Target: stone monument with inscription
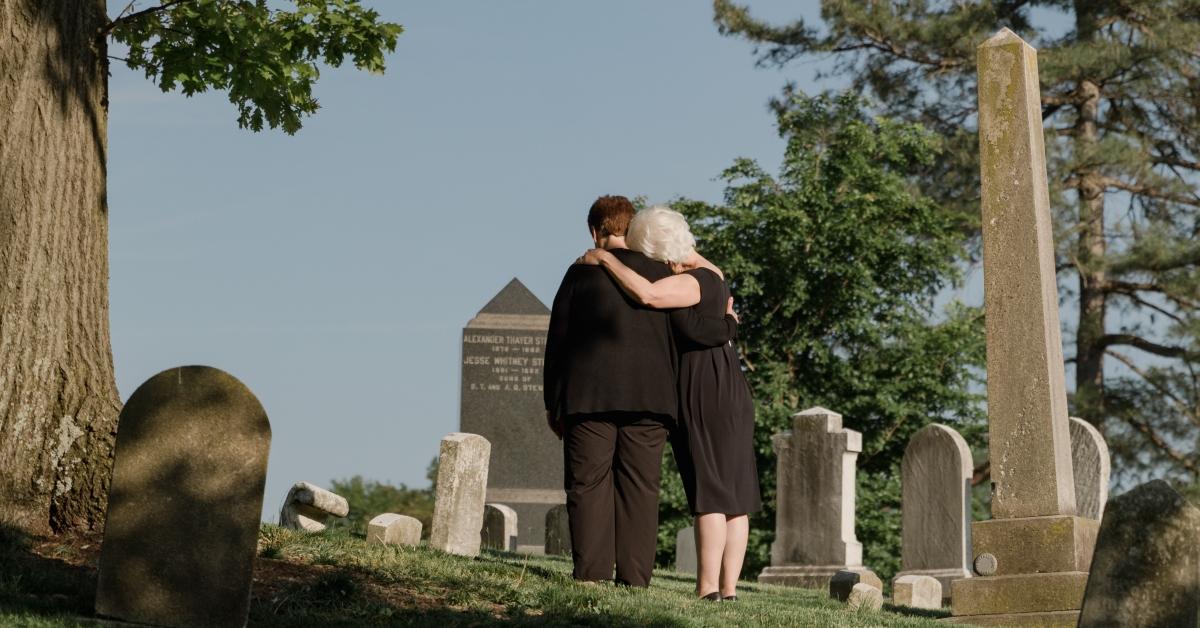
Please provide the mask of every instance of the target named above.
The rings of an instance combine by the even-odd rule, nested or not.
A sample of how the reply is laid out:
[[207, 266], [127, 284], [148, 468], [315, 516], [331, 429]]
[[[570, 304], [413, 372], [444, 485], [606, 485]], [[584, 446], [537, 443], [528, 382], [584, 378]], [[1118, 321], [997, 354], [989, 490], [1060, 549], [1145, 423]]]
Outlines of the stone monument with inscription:
[[1077, 516], [1055, 269], [1055, 254], [1047, 179], [1036, 50], [1007, 28], [1003, 29], [978, 47], [978, 88], [987, 365], [987, 400], [993, 519], [972, 524], [973, 566], [979, 577], [952, 581], [951, 607], [955, 622], [978, 625], [1004, 624], [1073, 627], [1078, 619], [1099, 522]]
[[550, 312], [548, 308], [518, 280], [513, 278], [463, 329], [460, 431], [483, 435], [492, 445], [486, 502], [506, 505], [516, 512], [518, 524], [517, 551], [539, 554], [544, 549], [546, 513], [553, 505], [565, 503], [562, 445], [546, 425], [542, 391], [543, 382], [542, 367]]
[[771, 565], [759, 573], [758, 582], [825, 589], [834, 575], [842, 571], [855, 572], [878, 583], [878, 577], [862, 564], [862, 546], [855, 536], [855, 514], [856, 458], [861, 449], [861, 433], [843, 428], [841, 415], [821, 407], [815, 407], [793, 415], [793, 430], [773, 435], [773, 443], [777, 458], [777, 494], [776, 533], [771, 548]]

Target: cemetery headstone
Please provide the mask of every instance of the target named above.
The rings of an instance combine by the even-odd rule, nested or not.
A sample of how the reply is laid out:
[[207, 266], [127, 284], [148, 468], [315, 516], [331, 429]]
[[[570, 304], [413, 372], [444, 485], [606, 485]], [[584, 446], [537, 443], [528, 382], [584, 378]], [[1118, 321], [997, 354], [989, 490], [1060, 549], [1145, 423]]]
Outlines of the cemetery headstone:
[[1099, 431], [1089, 423], [1071, 416], [1069, 426], [1072, 455], [1072, 463], [1078, 515], [1091, 519], [1100, 520], [1107, 500], [1110, 477], [1110, 461], [1108, 447]]
[[544, 553], [550, 555], [572, 554], [572, 545], [567, 507], [564, 503], [550, 507], [544, 518], [545, 529], [544, 536]]
[[899, 576], [893, 580], [893, 601], [895, 605], [923, 609], [941, 609], [943, 599], [941, 582], [934, 577], [916, 574]]
[[695, 574], [698, 569], [698, 561], [694, 527], [689, 526], [682, 529], [677, 533], [676, 548], [675, 569], [677, 572]]
[[518, 280], [514, 279], [487, 303], [463, 329], [460, 427], [462, 431], [481, 435], [493, 444], [486, 499], [490, 503], [502, 503], [513, 509], [518, 515], [518, 552], [540, 553], [544, 545], [543, 521], [546, 513], [554, 504], [564, 504], [562, 444], [546, 426], [542, 389], [544, 353], [550, 310]]
[[368, 524], [366, 541], [370, 543], [410, 546], [418, 545], [420, 541], [423, 525], [418, 519], [408, 516], [392, 513], [385, 513], [372, 518]]
[[221, 370], [203, 366], [186, 366], [163, 371], [139, 386], [120, 413], [105, 529], [99, 565], [95, 610], [98, 615], [135, 623], [169, 626], [244, 627], [247, 618], [271, 435], [267, 414], [251, 391], [237, 379]]
[[326, 522], [330, 517], [343, 518], [349, 513], [348, 502], [341, 496], [310, 483], [301, 481], [293, 485], [287, 495], [280, 513], [279, 525], [289, 529], [311, 532], [319, 532], [327, 528]]
[[969, 446], [957, 431], [944, 425], [930, 424], [918, 431], [907, 445], [901, 464], [902, 488], [902, 566], [898, 576], [921, 575], [937, 578], [945, 594], [949, 594], [952, 579], [971, 577], [970, 561], [971, 489], [973, 462]]
[[489, 468], [490, 443], [482, 436], [465, 433], [452, 433], [441, 440], [434, 512], [429, 543], [431, 547], [450, 553], [467, 556], [475, 556], [479, 553], [485, 501], [485, 493]]
[[973, 561], [989, 565], [993, 574], [952, 581], [951, 611], [960, 623], [1073, 625], [1078, 617], [1098, 522], [1077, 516], [1068, 424], [1052, 228], [1047, 181], [1036, 50], [1006, 28], [978, 47], [978, 86], [987, 363], [987, 385], [992, 519], [972, 525]]
[[502, 551], [515, 552], [517, 547], [518, 514], [511, 508], [502, 504], [485, 504], [483, 527], [481, 533], [481, 543], [484, 548]]
[[1079, 622], [1081, 628], [1137, 626], [1176, 626], [1192, 628], [1200, 626], [1200, 509], [1188, 504], [1167, 482], [1156, 480], [1137, 487], [1109, 502], [1102, 521]]
[[823, 408], [815, 407], [793, 415], [793, 430], [774, 435], [773, 442], [777, 458], [777, 495], [776, 536], [771, 548], [771, 565], [763, 570], [758, 578], [759, 582], [825, 589], [833, 575], [842, 570], [869, 572], [862, 564], [862, 546], [855, 537], [855, 461], [861, 449], [861, 433], [843, 428], [841, 415]]

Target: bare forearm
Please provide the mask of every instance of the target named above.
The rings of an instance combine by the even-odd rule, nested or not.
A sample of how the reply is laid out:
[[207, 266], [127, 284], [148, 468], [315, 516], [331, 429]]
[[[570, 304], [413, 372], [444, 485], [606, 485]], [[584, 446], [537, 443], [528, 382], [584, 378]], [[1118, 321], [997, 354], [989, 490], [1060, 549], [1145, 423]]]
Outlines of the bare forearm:
[[609, 254], [601, 257], [601, 265], [617, 282], [625, 293], [641, 304], [656, 307], [653, 302], [657, 296], [654, 286], [651, 282], [624, 264], [613, 255]]

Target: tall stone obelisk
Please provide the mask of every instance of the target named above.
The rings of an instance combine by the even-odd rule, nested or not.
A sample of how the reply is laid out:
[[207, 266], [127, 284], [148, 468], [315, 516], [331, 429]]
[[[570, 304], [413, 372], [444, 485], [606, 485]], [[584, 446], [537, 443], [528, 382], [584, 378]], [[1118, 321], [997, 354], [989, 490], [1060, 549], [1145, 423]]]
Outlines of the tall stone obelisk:
[[1036, 50], [1007, 28], [978, 47], [978, 87], [984, 253], [989, 441], [992, 484], [992, 520], [972, 524], [973, 566], [980, 577], [952, 582], [952, 611], [956, 621], [970, 624], [1076, 625], [1099, 522], [1077, 517], [1072, 467], [1051, 220], [1048, 193]]

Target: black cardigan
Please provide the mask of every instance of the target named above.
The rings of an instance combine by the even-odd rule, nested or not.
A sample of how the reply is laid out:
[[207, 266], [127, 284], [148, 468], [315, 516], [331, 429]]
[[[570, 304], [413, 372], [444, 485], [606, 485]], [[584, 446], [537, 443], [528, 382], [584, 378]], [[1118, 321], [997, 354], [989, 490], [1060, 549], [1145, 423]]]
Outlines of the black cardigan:
[[[600, 266], [574, 264], [567, 270], [553, 303], [544, 364], [544, 400], [546, 409], [559, 419], [570, 415], [615, 412], [636, 412], [676, 418], [678, 405], [676, 387], [678, 360], [669, 311], [651, 309], [638, 304], [624, 293], [614, 279]], [[692, 324], [688, 326], [688, 337], [713, 345], [723, 344], [736, 334], [736, 323], [728, 316], [723, 319], [699, 316], [688, 308]], [[615, 249], [610, 251], [622, 262], [651, 282], [672, 275], [669, 267], [628, 249]]]

